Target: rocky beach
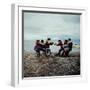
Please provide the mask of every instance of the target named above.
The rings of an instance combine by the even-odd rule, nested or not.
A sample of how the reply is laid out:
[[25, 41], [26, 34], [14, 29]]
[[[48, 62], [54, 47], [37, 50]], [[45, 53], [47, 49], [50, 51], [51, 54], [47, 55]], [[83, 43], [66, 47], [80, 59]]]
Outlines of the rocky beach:
[[43, 55], [42, 55], [39, 57], [37, 57], [35, 53], [26, 52], [24, 53], [23, 68], [23, 76], [26, 77], [37, 77], [52, 76], [60, 76], [75, 75], [80, 75], [80, 52], [76, 52], [70, 53], [71, 54], [67, 57], [62, 57], [56, 56], [53, 54], [49, 57], [47, 57]]

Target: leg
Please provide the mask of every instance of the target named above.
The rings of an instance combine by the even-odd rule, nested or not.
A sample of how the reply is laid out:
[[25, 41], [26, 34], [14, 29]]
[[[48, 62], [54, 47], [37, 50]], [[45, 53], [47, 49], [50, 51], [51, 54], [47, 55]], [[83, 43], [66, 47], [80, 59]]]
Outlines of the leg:
[[69, 50], [68, 48], [65, 52], [65, 56], [68, 56], [70, 51]]
[[38, 50], [36, 51], [38, 58], [40, 55], [40, 50]]
[[51, 51], [48, 47], [46, 50], [46, 56], [49, 56], [51, 53]]
[[65, 50], [61, 49], [63, 48], [59, 49], [58, 55], [61, 56], [62, 56], [61, 53], [61, 51], [63, 55], [64, 52], [63, 51]]

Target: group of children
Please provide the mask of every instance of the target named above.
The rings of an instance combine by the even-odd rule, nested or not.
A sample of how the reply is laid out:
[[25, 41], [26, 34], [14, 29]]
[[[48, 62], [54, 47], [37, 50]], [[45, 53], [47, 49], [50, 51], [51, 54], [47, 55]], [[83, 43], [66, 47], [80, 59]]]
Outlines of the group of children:
[[55, 45], [60, 47], [60, 48], [57, 54], [55, 55], [60, 56], [68, 56], [70, 51], [72, 50], [73, 43], [72, 42], [70, 38], [69, 39], [64, 41], [64, 43], [62, 43], [61, 39], [60, 41], [59, 39], [57, 44], [53, 42], [51, 42], [51, 38], [48, 38], [45, 43], [44, 40], [36, 40], [36, 44], [34, 48], [35, 52], [36, 50], [37, 56], [41, 56], [40, 55], [41, 50], [46, 56], [51, 55], [50, 45]]

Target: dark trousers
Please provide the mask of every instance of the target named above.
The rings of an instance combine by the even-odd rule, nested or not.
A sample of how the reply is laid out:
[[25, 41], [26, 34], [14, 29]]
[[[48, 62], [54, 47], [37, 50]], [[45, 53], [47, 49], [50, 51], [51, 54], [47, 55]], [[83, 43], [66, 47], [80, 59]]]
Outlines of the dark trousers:
[[43, 51], [45, 54], [46, 50], [43, 48], [39, 48], [36, 50], [37, 56], [40, 56], [40, 51]]
[[61, 55], [61, 51], [65, 51], [64, 50], [62, 47], [61, 49], [59, 49], [58, 55]]
[[51, 52], [50, 48], [46, 48], [46, 55], [50, 55], [51, 53]]

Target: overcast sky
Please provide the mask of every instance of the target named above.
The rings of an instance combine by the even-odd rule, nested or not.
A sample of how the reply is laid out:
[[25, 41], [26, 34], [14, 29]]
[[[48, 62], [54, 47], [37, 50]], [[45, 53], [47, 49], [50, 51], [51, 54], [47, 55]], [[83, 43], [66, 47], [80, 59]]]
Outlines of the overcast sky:
[[24, 12], [24, 40], [31, 40], [42, 39], [46, 39], [48, 37], [52, 38], [54, 40], [62, 39], [63, 38], [67, 38], [69, 37], [73, 39], [79, 39], [80, 37], [80, 32], [79, 34], [80, 28], [80, 15], [64, 14], [59, 14], [43, 13], [36, 13], [28, 12]]

